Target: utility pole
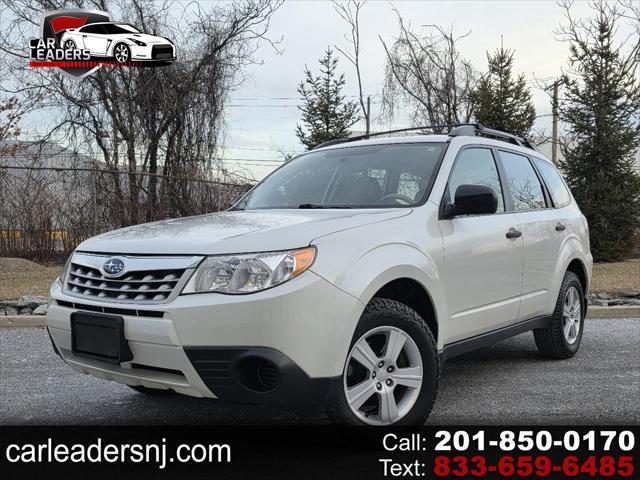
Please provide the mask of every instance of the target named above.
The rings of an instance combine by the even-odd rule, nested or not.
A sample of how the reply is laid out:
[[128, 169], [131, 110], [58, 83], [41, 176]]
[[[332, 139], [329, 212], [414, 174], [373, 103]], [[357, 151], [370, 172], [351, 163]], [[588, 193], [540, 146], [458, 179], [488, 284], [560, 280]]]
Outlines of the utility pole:
[[221, 167], [220, 162], [223, 160], [219, 159], [218, 161], [217, 170], [217, 211], [219, 212], [221, 209], [222, 204], [221, 200], [221, 183], [220, 179], [221, 171]]
[[558, 156], [557, 149], [558, 151], [558, 94], [560, 79], [554, 81], [553, 86], [552, 111], [552, 161], [554, 165], [557, 164]]
[[370, 133], [370, 129], [371, 108], [371, 98], [369, 95], [367, 98], [367, 102], [366, 123], [366, 133], [367, 137]]

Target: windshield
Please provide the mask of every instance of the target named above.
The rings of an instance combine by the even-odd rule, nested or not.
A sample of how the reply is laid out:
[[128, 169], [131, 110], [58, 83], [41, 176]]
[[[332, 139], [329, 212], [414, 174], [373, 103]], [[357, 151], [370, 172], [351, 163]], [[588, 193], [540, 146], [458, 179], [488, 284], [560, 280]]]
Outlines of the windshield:
[[350, 147], [308, 153], [291, 161], [266, 178], [252, 190], [237, 204], [236, 209], [317, 208], [377, 208], [413, 206], [423, 202], [435, 175], [437, 165], [445, 147], [445, 143], [407, 143]]

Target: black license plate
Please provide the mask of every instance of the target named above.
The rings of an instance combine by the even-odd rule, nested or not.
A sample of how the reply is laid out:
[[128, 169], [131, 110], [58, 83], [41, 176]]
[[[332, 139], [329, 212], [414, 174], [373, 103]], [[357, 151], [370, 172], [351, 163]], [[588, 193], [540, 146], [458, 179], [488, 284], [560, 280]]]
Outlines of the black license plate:
[[74, 354], [114, 363], [120, 363], [132, 360], [133, 356], [124, 335], [124, 321], [122, 317], [84, 312], [73, 312], [71, 316], [72, 350]]

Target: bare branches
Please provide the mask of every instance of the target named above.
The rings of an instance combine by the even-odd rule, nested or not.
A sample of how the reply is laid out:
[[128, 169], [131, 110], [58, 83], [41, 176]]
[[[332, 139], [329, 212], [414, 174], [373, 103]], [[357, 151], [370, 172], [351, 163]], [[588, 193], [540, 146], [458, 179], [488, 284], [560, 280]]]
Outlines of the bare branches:
[[383, 109], [388, 119], [392, 119], [396, 110], [400, 106], [408, 107], [413, 125], [464, 123], [469, 122], [473, 113], [474, 101], [472, 93], [478, 79], [478, 74], [469, 61], [461, 57], [458, 47], [458, 42], [467, 37], [470, 32], [457, 36], [452, 28], [446, 29], [436, 25], [423, 25], [428, 30], [422, 35], [416, 34], [396, 9], [400, 33], [393, 44], [389, 45], [380, 37], [387, 59], [383, 104]]
[[[29, 38], [37, 32], [37, 22], [42, 11], [61, 8], [61, 2], [29, 0], [0, 0], [3, 11], [1, 32], [12, 32], [0, 35], [0, 53], [11, 62], [14, 82], [4, 82], [0, 88], [7, 90], [19, 85], [24, 89], [22, 96], [41, 94], [55, 123], [48, 128], [53, 132], [64, 132], [60, 136], [90, 149], [99, 151], [110, 168], [122, 169], [131, 173], [147, 172], [152, 174], [206, 176], [216, 156], [224, 127], [223, 111], [230, 91], [244, 80], [242, 72], [246, 66], [260, 62], [256, 55], [259, 45], [266, 43], [278, 51], [278, 41], [268, 37], [270, 19], [282, 4], [282, 0], [245, 0], [223, 4], [181, 4], [182, 15], [174, 15], [176, 5], [169, 0], [154, 2], [143, 0], [92, 0], [89, 6], [110, 12], [115, 19], [123, 19], [147, 32], [171, 37], [177, 46], [178, 59], [172, 65], [159, 68], [101, 70], [94, 75], [79, 82], [72, 81], [54, 71], [30, 70], [16, 52], [23, 52]], [[165, 189], [152, 178], [145, 186], [151, 202], [160, 201]], [[142, 187], [139, 176], [132, 175], [125, 185], [134, 204]], [[132, 203], [130, 222], [144, 221]], [[225, 176], [234, 173], [220, 168], [217, 173]], [[87, 4], [78, 0], [78, 6]]]
[[350, 50], [340, 48], [339, 46], [335, 46], [336, 50], [342, 54], [355, 68], [358, 82], [359, 102], [366, 125], [370, 125], [370, 112], [365, 104], [364, 95], [362, 85], [362, 77], [360, 67], [360, 36], [359, 19], [360, 11], [368, 1], [366, 0], [361, 1], [353, 0], [349, 0], [346, 4], [333, 0], [334, 9], [338, 14], [350, 27], [350, 32], [344, 37], [350, 45]]

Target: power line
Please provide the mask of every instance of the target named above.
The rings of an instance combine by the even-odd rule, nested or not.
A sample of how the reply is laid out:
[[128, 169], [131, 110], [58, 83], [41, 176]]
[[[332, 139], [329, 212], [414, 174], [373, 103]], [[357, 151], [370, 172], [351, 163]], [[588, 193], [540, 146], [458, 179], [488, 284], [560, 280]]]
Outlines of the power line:
[[215, 160], [227, 161], [246, 162], [250, 162], [273, 163], [281, 163], [285, 160], [275, 159], [266, 159], [262, 158], [254, 159], [248, 158], [218, 157], [214, 157]]
[[[264, 108], [284, 108], [299, 107], [305, 104], [303, 102], [298, 104], [241, 104], [233, 104], [225, 105], [229, 107]], [[373, 104], [380, 104], [383, 102], [370, 102]]]
[[258, 160], [244, 159], [238, 159], [220, 158], [219, 160], [223, 162], [233, 162], [237, 164], [252, 166], [263, 166], [267, 167], [278, 166], [284, 163], [284, 160], [280, 161], [276, 160], [266, 160], [262, 159]]
[[282, 150], [266, 148], [250, 147], [227, 146], [223, 146], [222, 149], [238, 149], [242, 150], [261, 151], [266, 151], [280, 153], [284, 152], [287, 153], [302, 153], [301, 151], [286, 149], [282, 149]]
[[[297, 96], [293, 97], [263, 97], [231, 98], [230, 101], [250, 101], [273, 100], [304, 100], [304, 97]], [[344, 95], [344, 97], [349, 98], [358, 98], [361, 96], [357, 94], [351, 95]], [[363, 94], [364, 97], [369, 96], [374, 97], [378, 97], [382, 94]]]

